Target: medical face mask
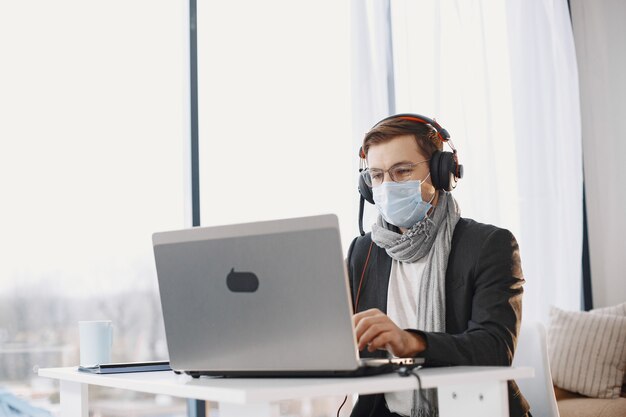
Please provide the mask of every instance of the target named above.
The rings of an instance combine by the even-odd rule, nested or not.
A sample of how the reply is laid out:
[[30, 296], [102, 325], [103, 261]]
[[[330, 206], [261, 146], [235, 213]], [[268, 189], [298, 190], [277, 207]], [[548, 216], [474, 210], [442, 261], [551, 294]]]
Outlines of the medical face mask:
[[425, 218], [426, 215], [432, 206], [431, 203], [435, 196], [428, 202], [423, 201], [421, 194], [421, 184], [431, 175], [429, 174], [423, 181], [415, 180], [399, 183], [391, 181], [385, 182], [378, 186], [372, 189], [375, 204], [384, 219], [389, 223], [399, 227], [409, 228]]

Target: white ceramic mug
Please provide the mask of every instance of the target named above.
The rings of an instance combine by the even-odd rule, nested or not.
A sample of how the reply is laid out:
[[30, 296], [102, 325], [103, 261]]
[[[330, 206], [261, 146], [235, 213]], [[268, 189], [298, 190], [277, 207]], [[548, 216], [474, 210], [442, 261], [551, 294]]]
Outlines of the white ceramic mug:
[[99, 320], [97, 321], [79, 321], [80, 355], [80, 366], [92, 366], [111, 362], [113, 327], [111, 320]]

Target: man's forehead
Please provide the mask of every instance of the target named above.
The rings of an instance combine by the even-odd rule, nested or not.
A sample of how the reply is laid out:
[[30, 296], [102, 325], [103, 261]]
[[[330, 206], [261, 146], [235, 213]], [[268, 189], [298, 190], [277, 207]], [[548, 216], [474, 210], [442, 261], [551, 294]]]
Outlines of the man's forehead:
[[404, 162], [412, 163], [419, 159], [425, 159], [421, 153], [413, 136], [408, 135], [398, 137], [386, 142], [373, 145], [368, 149], [367, 160], [370, 167], [381, 168], [387, 169], [392, 166]]
[[384, 142], [379, 143], [371, 144], [368, 150], [368, 154], [375, 150], [381, 152], [408, 151], [414, 150], [419, 152], [419, 148], [415, 139], [413, 135], [402, 135], [393, 138]]

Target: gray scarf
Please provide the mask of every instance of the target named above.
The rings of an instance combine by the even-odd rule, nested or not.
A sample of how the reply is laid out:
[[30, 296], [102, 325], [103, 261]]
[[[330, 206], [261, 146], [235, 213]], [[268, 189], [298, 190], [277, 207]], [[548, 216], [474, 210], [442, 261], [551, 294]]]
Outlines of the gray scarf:
[[[400, 262], [414, 262], [425, 257], [426, 265], [418, 286], [417, 317], [416, 329], [431, 332], [445, 332], [445, 278], [453, 231], [460, 217], [459, 205], [449, 192], [440, 191], [438, 204], [431, 214], [402, 234], [397, 232], [379, 215], [377, 223], [372, 226], [372, 240], [380, 247], [384, 248], [391, 258]], [[384, 394], [389, 410], [405, 416], [438, 416], [436, 389], [427, 389], [424, 394], [434, 409], [429, 410], [416, 392], [397, 392]]]

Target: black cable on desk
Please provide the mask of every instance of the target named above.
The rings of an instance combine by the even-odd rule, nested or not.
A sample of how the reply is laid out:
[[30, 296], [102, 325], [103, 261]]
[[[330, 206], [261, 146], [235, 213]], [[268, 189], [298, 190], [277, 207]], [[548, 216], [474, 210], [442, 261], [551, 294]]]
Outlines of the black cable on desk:
[[[429, 410], [433, 410], [432, 406], [424, 394], [424, 390], [422, 388], [421, 378], [416, 371], [422, 367], [420, 366], [416, 367], [411, 368], [407, 367], [402, 367], [397, 371], [400, 376], [404, 377], [411, 376], [411, 375], [416, 377], [418, 384], [418, 389], [414, 390], [414, 395], [418, 390], [422, 401], [427, 406]], [[340, 411], [345, 404], [347, 400], [347, 394], [337, 411], [337, 417], [339, 417]]]
[[419, 392], [420, 398], [430, 411], [434, 408], [432, 406], [424, 394], [422, 387], [421, 379], [419, 375], [416, 371], [422, 367], [420, 366], [413, 368], [403, 367], [398, 370], [398, 374], [403, 377], [414, 376], [416, 377], [418, 384], [418, 389], [414, 391], [414, 397], [418, 390]]
[[342, 407], [343, 407], [347, 400], [347, 395], [346, 395], [342, 403], [338, 409], [337, 412], [337, 417], [339, 417], [339, 414]]

